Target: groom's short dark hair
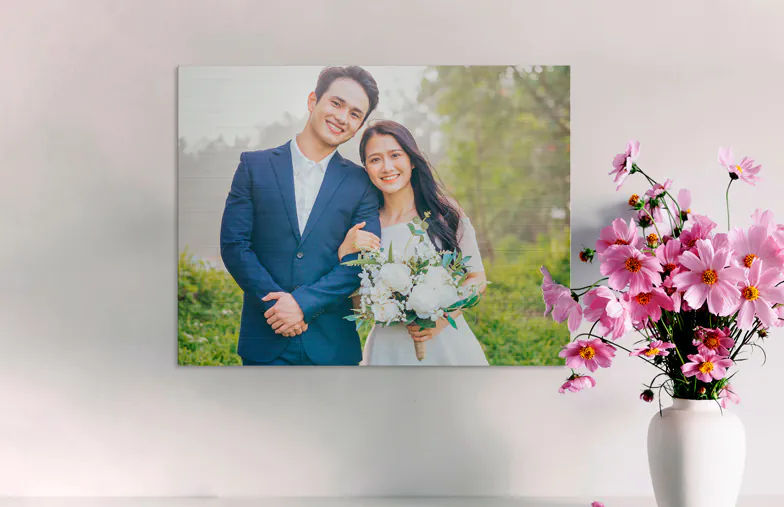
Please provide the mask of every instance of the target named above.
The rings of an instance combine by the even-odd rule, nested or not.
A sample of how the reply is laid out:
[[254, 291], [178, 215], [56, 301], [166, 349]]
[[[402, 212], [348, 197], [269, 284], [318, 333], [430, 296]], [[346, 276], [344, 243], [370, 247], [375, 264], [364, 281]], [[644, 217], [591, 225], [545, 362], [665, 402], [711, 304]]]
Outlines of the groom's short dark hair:
[[323, 69], [319, 75], [315, 91], [316, 99], [318, 102], [324, 94], [335, 80], [343, 78], [351, 79], [358, 83], [364, 90], [369, 100], [369, 107], [363, 120], [363, 124], [377, 106], [379, 99], [379, 92], [377, 84], [372, 75], [364, 69], [358, 66], [348, 66], [344, 67], [327, 67]]

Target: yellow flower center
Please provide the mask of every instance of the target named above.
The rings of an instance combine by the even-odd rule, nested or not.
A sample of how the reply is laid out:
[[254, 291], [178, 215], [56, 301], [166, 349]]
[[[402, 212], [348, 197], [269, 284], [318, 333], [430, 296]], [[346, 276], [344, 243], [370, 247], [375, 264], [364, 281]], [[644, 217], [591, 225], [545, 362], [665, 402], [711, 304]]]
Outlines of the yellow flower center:
[[748, 301], [752, 301], [756, 300], [759, 296], [759, 291], [756, 287], [752, 286], [747, 286], [749, 287], [744, 288], [742, 292], [742, 296]]
[[708, 336], [704, 341], [704, 345], [708, 348], [713, 350], [717, 349], [720, 345], [720, 340], [715, 336]]
[[647, 241], [649, 245], [654, 246], [658, 243], [659, 239], [658, 235], [654, 233], [652, 233], [647, 236]]
[[709, 285], [713, 285], [718, 281], [718, 277], [716, 272], [711, 269], [707, 269], [709, 270], [704, 271], [702, 275], [702, 280], [705, 284]]
[[639, 305], [646, 305], [650, 302], [651, 298], [651, 294], [649, 293], [644, 292], [635, 296], [635, 299]]
[[635, 258], [628, 258], [625, 263], [625, 268], [629, 271], [633, 273], [639, 272], [642, 267], [642, 262]]
[[699, 369], [700, 372], [704, 374], [710, 373], [714, 368], [714, 366], [711, 362], [707, 361], [700, 364]]
[[633, 207], [634, 206], [639, 202], [639, 195], [635, 194], [634, 194], [629, 198], [628, 202], [629, 206]]
[[588, 360], [592, 359], [595, 355], [595, 350], [590, 346], [586, 346], [582, 348], [581, 348], [579, 353], [580, 357], [586, 360]]
[[676, 265], [672, 263], [667, 263], [669, 264], [665, 264], [663, 267], [666, 272], [671, 272], [675, 270], [676, 269]]
[[747, 268], [751, 268], [754, 259], [759, 258], [754, 254], [749, 254], [744, 257], [744, 264]]
[[646, 350], [644, 354], [649, 357], [656, 356], [660, 351], [660, 349], [656, 348]]
[[616, 239], [616, 242], [615, 240], [614, 245], [627, 245], [631, 244], [627, 241], [622, 239]]
[[742, 168], [738, 165], [736, 165], [735, 168], [736, 168], [738, 172], [742, 173], [743, 172]]

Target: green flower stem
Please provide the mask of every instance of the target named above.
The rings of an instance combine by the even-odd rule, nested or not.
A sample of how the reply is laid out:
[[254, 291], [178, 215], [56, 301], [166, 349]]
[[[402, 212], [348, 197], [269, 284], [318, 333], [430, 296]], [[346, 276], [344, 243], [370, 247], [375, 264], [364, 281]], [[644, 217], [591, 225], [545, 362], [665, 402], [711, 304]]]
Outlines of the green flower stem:
[[[684, 222], [681, 217], [682, 211], [677, 201], [669, 192], [665, 190], [664, 194], [670, 198], [677, 208], [678, 212], [678, 220], [682, 228]], [[633, 167], [646, 178], [651, 185], [659, 184], [655, 180], [650, 177], [635, 164], [634, 163]], [[666, 208], [666, 201], [665, 206]]]
[[601, 281], [604, 281], [609, 279], [609, 277], [605, 277], [595, 282], [590, 286], [578, 288], [576, 289], [572, 289], [573, 292], [578, 290], [582, 290], [585, 289], [584, 291], [577, 295], [578, 298], [585, 294], [589, 291], [594, 287], [598, 285]]
[[727, 220], [728, 224], [727, 229], [729, 231], [731, 226], [730, 225], [730, 218], [729, 197], [729, 191], [732, 184], [734, 180], [730, 178], [730, 183], [728, 184], [727, 189], [725, 195], [726, 204], [727, 212]]
[[648, 212], [643, 206], [642, 210], [649, 216], [654, 227], [660, 239], [662, 238], [662, 236], [655, 221], [652, 216], [650, 212]]
[[[587, 333], [582, 333], [576, 336], [575, 338], [582, 336], [591, 336], [599, 339], [604, 343], [620, 349], [629, 353], [633, 352], [631, 350], [624, 347], [601, 336], [593, 334], [591, 331]], [[669, 372], [652, 362], [648, 360], [641, 356], [636, 356], [645, 362], [649, 364], [662, 371], [669, 376]]]

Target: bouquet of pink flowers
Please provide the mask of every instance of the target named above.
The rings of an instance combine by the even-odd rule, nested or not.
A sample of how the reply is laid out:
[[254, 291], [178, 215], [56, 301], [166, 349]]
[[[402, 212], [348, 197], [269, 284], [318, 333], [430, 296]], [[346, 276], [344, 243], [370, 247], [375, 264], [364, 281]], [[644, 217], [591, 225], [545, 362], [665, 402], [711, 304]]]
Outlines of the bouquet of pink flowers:
[[[618, 348], [660, 370], [639, 397], [649, 403], [663, 388], [671, 397], [700, 400], [717, 400], [725, 409], [728, 401], [738, 403], [740, 399], [732, 387], [730, 370], [745, 358], [744, 352], [760, 347], [770, 327], [784, 325], [784, 232], [784, 225], [774, 223], [772, 212], [758, 209], [752, 214], [753, 224], [747, 228], [729, 228], [729, 189], [738, 179], [754, 185], [761, 167], [747, 156], [735, 164], [731, 148], [719, 150], [718, 162], [727, 169], [730, 180], [726, 194], [728, 233], [714, 231], [717, 224], [706, 216], [691, 213], [691, 193], [683, 188], [674, 199], [671, 189], [673, 181], [656, 182], [637, 165], [640, 142], [628, 142], [626, 152], [615, 156], [612, 172], [618, 191], [628, 175], [637, 173], [643, 176], [651, 187], [643, 196], [633, 194], [628, 202], [632, 214], [628, 222], [619, 217], [601, 232], [594, 249], [586, 248], [579, 253], [583, 263], [599, 259], [602, 278], [587, 287], [569, 288], [554, 281], [544, 265], [542, 289], [546, 315], [551, 312], [555, 322], [566, 322], [570, 331], [575, 332], [584, 319], [593, 323], [588, 332], [579, 334], [559, 353], [573, 373], [560, 388], [560, 393], [575, 392], [596, 385], [593, 377], [575, 372], [576, 368], [586, 368], [591, 372], [610, 367]], [[622, 347], [617, 341], [633, 330], [641, 337], [631, 348]]]

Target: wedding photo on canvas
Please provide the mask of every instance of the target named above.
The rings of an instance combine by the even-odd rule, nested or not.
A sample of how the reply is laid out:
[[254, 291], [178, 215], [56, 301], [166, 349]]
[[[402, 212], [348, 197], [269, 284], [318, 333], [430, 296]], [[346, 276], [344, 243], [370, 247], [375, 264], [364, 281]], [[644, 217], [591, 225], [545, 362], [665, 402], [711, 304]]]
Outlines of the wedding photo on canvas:
[[540, 266], [546, 264], [555, 279], [570, 280], [570, 67], [564, 66], [518, 65], [498, 66], [324, 66], [181, 66], [178, 70], [178, 362], [181, 366], [486, 366], [563, 365], [559, 352], [569, 341], [568, 329], [543, 315]]

